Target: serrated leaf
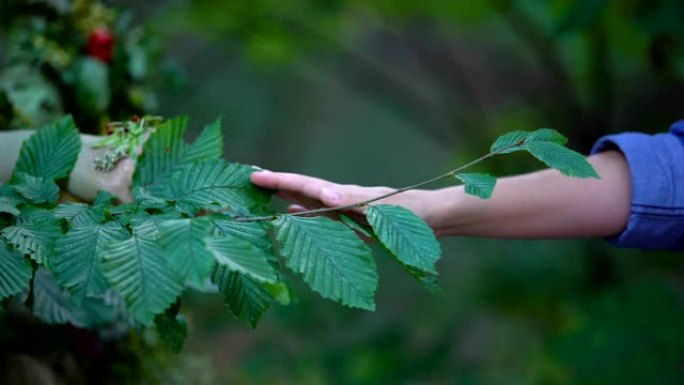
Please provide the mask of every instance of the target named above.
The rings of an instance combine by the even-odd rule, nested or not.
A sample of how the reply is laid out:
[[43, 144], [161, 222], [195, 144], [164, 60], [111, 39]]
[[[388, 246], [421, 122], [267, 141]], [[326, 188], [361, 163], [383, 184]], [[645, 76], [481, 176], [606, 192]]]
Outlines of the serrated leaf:
[[491, 196], [497, 181], [496, 178], [488, 174], [480, 173], [463, 173], [459, 174], [455, 174], [454, 177], [462, 181], [465, 185], [465, 193], [476, 196], [482, 199], [489, 199]]
[[30, 280], [32, 276], [33, 270], [29, 262], [19, 253], [14, 250], [10, 249], [4, 240], [0, 239], [0, 300], [11, 296], [28, 289]]
[[0, 213], [7, 213], [16, 216], [20, 215], [20, 212], [17, 206], [19, 202], [17, 200], [7, 197], [0, 197]]
[[133, 199], [141, 210], [155, 209], [160, 210], [165, 208], [169, 206], [168, 202], [161, 198], [155, 197], [148, 189], [143, 187], [138, 186], [133, 188], [132, 193]]
[[215, 122], [205, 128], [196, 141], [189, 145], [182, 139], [189, 120], [185, 117], [178, 117], [169, 120], [158, 127], [157, 132], [153, 133], [145, 144], [142, 155], [139, 159], [138, 167], [134, 176], [134, 186], [146, 186], [155, 182], [163, 183], [171, 172], [183, 166], [194, 162], [220, 158], [223, 153], [223, 142], [219, 120]]
[[162, 312], [173, 304], [182, 291], [183, 287], [180, 282], [180, 278], [170, 269], [155, 239], [151, 238], [146, 234], [135, 229], [133, 234], [127, 240], [112, 242], [106, 247], [103, 253], [102, 271], [109, 282], [122, 296], [127, 304], [130, 314], [145, 325], [150, 325], [156, 315]]
[[281, 246], [281, 252], [287, 260], [287, 266], [294, 271], [304, 275], [304, 279], [313, 289], [324, 297], [340, 302], [345, 305], [370, 310], [375, 310], [374, 295], [379, 283], [374, 260], [369, 249], [352, 230], [342, 224], [323, 217], [307, 218], [285, 215], [275, 221], [276, 236]]
[[81, 203], [73, 203], [69, 202], [69, 203], [62, 204], [56, 207], [53, 212], [55, 217], [66, 220], [68, 225], [70, 228], [74, 227], [93, 226], [105, 220], [104, 210], [89, 206], [89, 205]]
[[210, 235], [212, 230], [212, 223], [206, 218], [193, 218], [189, 219], [163, 220], [159, 222], [160, 243], [169, 265], [184, 281], [197, 287], [201, 287], [211, 275], [215, 265], [215, 257], [205, 248], [204, 239]]
[[215, 232], [220, 235], [231, 235], [246, 241], [263, 250], [267, 258], [272, 265], [277, 265], [278, 259], [268, 235], [268, 230], [265, 224], [258, 222], [240, 222], [226, 217], [216, 216], [212, 216], [211, 219], [215, 227]]
[[217, 120], [206, 126], [204, 129], [193, 143], [187, 146], [181, 157], [181, 165], [205, 160], [222, 158], [223, 152], [223, 140], [220, 120]]
[[209, 237], [205, 239], [205, 247], [214, 257], [218, 264], [232, 271], [247, 275], [251, 278], [261, 282], [269, 282], [273, 283], [277, 281], [277, 277], [273, 269], [268, 260], [266, 253], [261, 249], [249, 242], [234, 236], [226, 234], [227, 235]]
[[16, 183], [14, 187], [17, 192], [26, 199], [35, 204], [52, 203], [56, 203], [59, 197], [59, 188], [53, 180], [41, 177], [38, 177], [23, 173], [16, 173]]
[[533, 142], [525, 145], [526, 149], [535, 157], [550, 167], [559, 170], [563, 175], [581, 178], [592, 178], [601, 179], [596, 171], [583, 155], [555, 143], [547, 142]]
[[533, 131], [516, 131], [505, 134], [498, 138], [492, 145], [489, 152], [496, 152], [502, 154], [525, 150], [524, 146], [529, 143], [538, 142], [549, 142], [563, 145], [567, 143], [567, 138], [554, 130], [546, 128]]
[[435, 264], [440, 257], [441, 251], [440, 246], [433, 232], [427, 224], [409, 210], [402, 207], [389, 205], [371, 205], [365, 212], [367, 219], [378, 238], [387, 249], [402, 263], [410, 267], [426, 272], [436, 274]]
[[122, 241], [128, 237], [128, 233], [117, 223], [111, 222], [106, 224], [96, 225], [84, 225], [73, 228], [63, 237], [57, 241], [55, 254], [51, 261], [51, 268], [58, 282], [71, 293], [75, 302], [80, 305], [86, 297], [102, 297], [108, 289], [109, 285], [100, 267], [102, 254], [106, 246], [113, 241]]
[[[69, 295], [69, 292], [59, 287], [52, 274], [46, 269], [41, 267], [36, 272], [33, 282], [33, 314], [48, 324], [71, 324], [78, 327], [91, 327], [112, 317], [112, 315], [103, 318], [106, 314], [106, 307], [103, 303], [93, 300], [80, 306], [76, 306]], [[92, 313], [95, 318], [90, 318]]]
[[266, 191], [255, 186], [250, 181], [250, 176], [254, 170], [248, 166], [236, 164], [228, 164], [220, 159], [191, 164], [171, 174], [168, 184], [165, 189], [154, 191], [156, 195], [182, 205], [189, 205], [195, 207], [210, 206], [214, 205], [225, 208], [229, 208], [234, 211], [263, 211], [270, 201], [270, 195]]
[[157, 316], [154, 321], [158, 333], [162, 341], [164, 341], [174, 353], [179, 353], [183, 347], [188, 331], [188, 327], [187, 322], [181, 314], [173, 315], [166, 313], [164, 313]]
[[8, 243], [24, 255], [28, 256], [40, 264], [47, 264], [50, 258], [53, 254], [53, 249], [56, 239], [62, 236], [62, 232], [58, 222], [54, 220], [46, 220], [42, 219], [34, 222], [18, 223], [14, 226], [6, 227], [1, 233]]
[[224, 297], [224, 301], [231, 311], [237, 318], [247, 320], [254, 329], [256, 327], [264, 312], [269, 308], [273, 298], [269, 291], [256, 281], [243, 274], [235, 272], [223, 266], [219, 266], [213, 276], [213, 281], [218, 287], [220, 292]]
[[15, 168], [15, 174], [24, 173], [49, 179], [60, 179], [66, 177], [72, 169], [78, 156], [81, 146], [80, 136], [71, 116], [67, 116], [59, 121], [45, 126], [37, 131], [23, 143]]
[[156, 132], [153, 133], [144, 145], [142, 154], [138, 159], [138, 164], [134, 176], [134, 181], [135, 185], [147, 185], [152, 183], [158, 178], [165, 174], [169, 173], [176, 165], [185, 145], [183, 137], [188, 121], [187, 117], [176, 117], [165, 122], [158, 127]]

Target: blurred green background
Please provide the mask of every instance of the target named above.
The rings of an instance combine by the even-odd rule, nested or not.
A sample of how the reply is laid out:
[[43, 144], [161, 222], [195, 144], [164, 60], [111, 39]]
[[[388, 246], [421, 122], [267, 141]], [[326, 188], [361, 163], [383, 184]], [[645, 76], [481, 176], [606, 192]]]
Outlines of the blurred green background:
[[[684, 3], [680, 0], [360, 0], [108, 1], [109, 5], [133, 10], [134, 20], [157, 36], [156, 42], [184, 71], [182, 89], [159, 94], [158, 112], [164, 116], [189, 115], [196, 130], [221, 115], [228, 159], [268, 168], [309, 174], [345, 183], [400, 186], [423, 180], [484, 154], [495, 137], [509, 131], [553, 127], [568, 136], [574, 149], [587, 153], [595, 140], [605, 134], [623, 131], [661, 132], [684, 114]], [[388, 258], [378, 258], [381, 280], [375, 313], [351, 310], [324, 300], [309, 290], [295, 290], [298, 296], [291, 306], [273, 306], [255, 331], [234, 320], [219, 300], [190, 293], [184, 307], [192, 327], [186, 347], [169, 374], [179, 383], [282, 384], [684, 384], [684, 262], [681, 254], [620, 250], [600, 240], [516, 241], [453, 238], [441, 240], [444, 251], [440, 266], [443, 294], [428, 294]], [[488, 162], [481, 169], [502, 176], [536, 169], [541, 166], [525, 156], [512, 155]]]

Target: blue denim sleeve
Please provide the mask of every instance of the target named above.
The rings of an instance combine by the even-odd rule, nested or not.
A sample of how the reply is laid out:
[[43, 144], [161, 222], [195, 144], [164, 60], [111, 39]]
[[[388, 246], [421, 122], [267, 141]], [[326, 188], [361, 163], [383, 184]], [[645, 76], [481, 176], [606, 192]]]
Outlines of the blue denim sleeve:
[[617, 246], [644, 249], [656, 249], [665, 248], [673, 250], [684, 250], [684, 119], [674, 124], [668, 134], [647, 135], [642, 133], [625, 133], [603, 137], [593, 147], [592, 154], [611, 149], [617, 149], [623, 153], [629, 166], [632, 180], [632, 195], [631, 212], [628, 225], [624, 231], [610, 238], [610, 242]]

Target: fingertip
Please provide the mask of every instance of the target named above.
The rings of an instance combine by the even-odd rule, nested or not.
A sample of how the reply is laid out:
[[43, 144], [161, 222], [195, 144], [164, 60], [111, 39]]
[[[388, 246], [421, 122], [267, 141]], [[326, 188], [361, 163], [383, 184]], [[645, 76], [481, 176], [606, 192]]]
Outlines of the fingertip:
[[301, 205], [295, 204], [288, 206], [287, 212], [293, 214], [291, 213], [296, 213], [301, 212], [307, 210], [307, 208]]
[[260, 170], [252, 173], [250, 177], [251, 182], [257, 185], [264, 187], [270, 187], [274, 184], [275, 180], [273, 176], [274, 174], [273, 172], [266, 170]]

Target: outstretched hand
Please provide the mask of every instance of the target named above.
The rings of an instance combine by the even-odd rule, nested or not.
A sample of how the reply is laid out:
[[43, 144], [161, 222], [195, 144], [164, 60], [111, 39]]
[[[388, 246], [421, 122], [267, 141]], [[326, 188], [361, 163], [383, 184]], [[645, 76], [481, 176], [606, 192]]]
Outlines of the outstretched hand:
[[[325, 207], [330, 208], [351, 205], [381, 196], [396, 190], [388, 187], [367, 187], [355, 185], [339, 184], [313, 177], [298, 174], [266, 171], [252, 173], [251, 180], [254, 184], [267, 189], [276, 190], [279, 197], [291, 203], [288, 209], [288, 213], [297, 213], [307, 210]], [[426, 219], [425, 201], [423, 195], [425, 191], [413, 190], [371, 203], [375, 204], [391, 204], [405, 207], [422, 217]], [[365, 207], [353, 207], [345, 212], [359, 218]]]

